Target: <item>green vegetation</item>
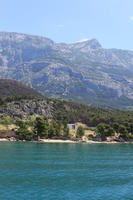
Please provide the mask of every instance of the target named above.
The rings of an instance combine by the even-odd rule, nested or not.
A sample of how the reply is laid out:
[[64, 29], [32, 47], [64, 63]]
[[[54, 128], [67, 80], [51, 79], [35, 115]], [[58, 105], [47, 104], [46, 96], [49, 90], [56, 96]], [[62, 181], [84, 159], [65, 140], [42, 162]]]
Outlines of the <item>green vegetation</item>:
[[[107, 137], [117, 135], [121, 138], [127, 140], [129, 137], [131, 140], [133, 133], [133, 112], [129, 112], [116, 110], [108, 110], [80, 104], [76, 104], [76, 103], [46, 98], [42, 99], [36, 99], [27, 98], [26, 100], [19, 97], [9, 97], [11, 98], [2, 99], [3, 103], [0, 107], [0, 113], [2, 109], [3, 113], [0, 117], [0, 124], [6, 126], [14, 124], [18, 127], [15, 129], [16, 134], [19, 139], [23, 139], [30, 140], [40, 138], [70, 138], [69, 130], [67, 124], [72, 123], [80, 122], [87, 125], [90, 130], [96, 130], [97, 136], [102, 138], [101, 139], [105, 141]], [[84, 135], [84, 128], [79, 127], [76, 134], [77, 137], [80, 138]], [[42, 113], [42, 110], [47, 110], [46, 114], [38, 114], [38, 112]]]
[[87, 125], [89, 127], [95, 127], [99, 124], [102, 123], [107, 124], [114, 128], [115, 129], [113, 126], [116, 124], [116, 126], [120, 124], [121, 124], [125, 125], [126, 123], [131, 124], [133, 124], [133, 112], [116, 110], [108, 110], [100, 108], [90, 106], [86, 106], [81, 104], [77, 104], [72, 102], [68, 102], [64, 101], [54, 100], [53, 103], [54, 101], [53, 108], [54, 106], [54, 111], [53, 115], [54, 119], [58, 120], [64, 123], [74, 123], [78, 121], [83, 123]]
[[69, 129], [62, 124], [56, 121], [52, 120], [49, 121], [47, 118], [43, 117], [37, 117], [34, 121], [32, 127], [28, 126], [29, 123], [25, 122], [22, 120], [20, 120], [16, 121], [16, 124], [18, 127], [15, 132], [18, 139], [23, 140], [38, 140], [40, 138], [47, 138], [60, 137], [64, 137], [64, 138], [69, 136]]
[[82, 138], [83, 134], [84, 136], [85, 131], [83, 127], [79, 126], [77, 130], [76, 135], [77, 137]]
[[5, 115], [4, 115], [0, 117], [0, 124], [8, 126], [6, 125], [10, 125], [14, 123], [14, 119], [9, 116]]
[[128, 136], [128, 132], [127, 128], [123, 125], [120, 125], [119, 127], [119, 131], [120, 135], [124, 138], [127, 138]]
[[103, 141], [104, 139], [105, 141], [106, 137], [111, 136], [115, 135], [113, 134], [115, 133], [113, 128], [106, 124], [99, 124], [96, 129], [96, 133], [100, 136]]
[[42, 96], [42, 95], [38, 93], [38, 92], [31, 88], [26, 86], [21, 83], [14, 80], [2, 79], [0, 79], [0, 103], [1, 105], [6, 98], [6, 101], [8, 101], [19, 98], [41, 98]]
[[15, 131], [17, 132], [15, 132], [18, 138], [18, 139], [23, 140], [32, 140], [34, 135], [33, 132], [28, 129], [28, 127], [25, 122], [21, 121], [19, 121], [18, 126], [19, 124], [19, 128]]
[[40, 117], [36, 118], [35, 127], [35, 131], [38, 137], [44, 137], [42, 136], [47, 137], [48, 137], [48, 133], [49, 127], [48, 120], [43, 118], [38, 118]]
[[120, 124], [116, 123], [113, 124], [112, 127], [110, 125], [101, 123], [102, 124], [100, 124], [96, 127], [96, 131], [97, 135], [101, 137], [102, 140], [106, 140], [106, 137], [113, 136], [114, 136], [115, 132], [118, 136], [119, 134], [119, 138], [122, 138], [126, 140], [131, 139], [133, 139], [133, 124], [129, 123]]

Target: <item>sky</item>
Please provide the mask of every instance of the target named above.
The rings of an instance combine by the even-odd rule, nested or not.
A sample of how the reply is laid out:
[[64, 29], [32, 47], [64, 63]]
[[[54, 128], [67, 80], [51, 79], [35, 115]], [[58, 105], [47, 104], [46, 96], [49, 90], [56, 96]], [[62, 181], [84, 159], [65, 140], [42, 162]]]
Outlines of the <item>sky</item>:
[[126, 49], [133, 50], [133, 0], [0, 0], [0, 31], [17, 32], [44, 36], [50, 38], [56, 42], [62, 42], [71, 43], [82, 40], [96, 38], [101, 44], [105, 48], [113, 48]]

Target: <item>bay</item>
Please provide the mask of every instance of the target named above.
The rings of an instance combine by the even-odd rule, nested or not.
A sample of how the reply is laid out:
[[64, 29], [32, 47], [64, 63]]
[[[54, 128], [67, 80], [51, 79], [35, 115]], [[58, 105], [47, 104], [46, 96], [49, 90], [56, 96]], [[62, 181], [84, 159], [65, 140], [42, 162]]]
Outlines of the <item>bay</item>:
[[46, 144], [22, 142], [0, 142], [0, 200], [44, 200], [97, 200], [133, 200], [133, 144]]

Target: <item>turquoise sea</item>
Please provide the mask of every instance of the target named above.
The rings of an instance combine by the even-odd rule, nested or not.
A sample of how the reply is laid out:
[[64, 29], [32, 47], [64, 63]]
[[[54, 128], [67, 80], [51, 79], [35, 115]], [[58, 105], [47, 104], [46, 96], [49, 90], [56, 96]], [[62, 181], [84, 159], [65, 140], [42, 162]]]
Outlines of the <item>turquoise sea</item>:
[[133, 200], [133, 144], [54, 144], [24, 143], [17, 143], [0, 142], [0, 200]]

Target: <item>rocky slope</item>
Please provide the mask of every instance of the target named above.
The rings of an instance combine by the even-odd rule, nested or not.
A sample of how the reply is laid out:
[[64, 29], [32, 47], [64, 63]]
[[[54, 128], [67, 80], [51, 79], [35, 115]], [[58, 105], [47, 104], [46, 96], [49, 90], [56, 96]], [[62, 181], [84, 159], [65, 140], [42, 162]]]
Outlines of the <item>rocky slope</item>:
[[0, 77], [5, 78], [10, 78], [21, 81], [26, 84], [36, 89], [45, 95], [67, 99], [71, 99], [80, 102], [108, 107], [112, 107], [126, 109], [133, 109], [133, 52], [129, 51], [113, 49], [104, 49], [98, 41], [94, 39], [83, 42], [79, 42], [71, 44], [66, 44], [64, 43], [58, 44], [47, 38], [22, 34], [0, 32]]
[[7, 115], [15, 119], [17, 118], [22, 119], [26, 119], [30, 116], [37, 116], [35, 115], [42, 116], [46, 116], [48, 118], [52, 118], [53, 110], [53, 104], [52, 99], [50, 102], [45, 99], [38, 99], [34, 98], [36, 99], [22, 99], [18, 101], [17, 100], [9, 102], [7, 102], [4, 104], [0, 106], [0, 116]]

